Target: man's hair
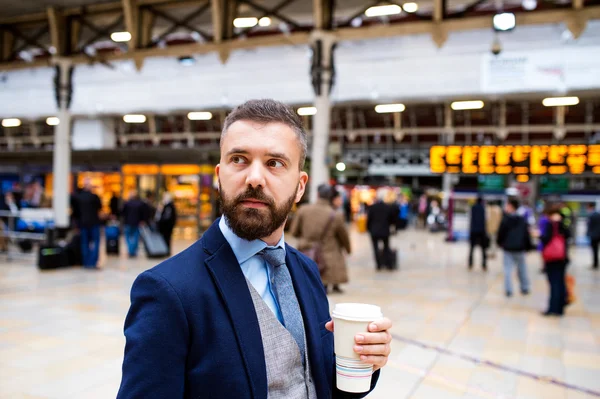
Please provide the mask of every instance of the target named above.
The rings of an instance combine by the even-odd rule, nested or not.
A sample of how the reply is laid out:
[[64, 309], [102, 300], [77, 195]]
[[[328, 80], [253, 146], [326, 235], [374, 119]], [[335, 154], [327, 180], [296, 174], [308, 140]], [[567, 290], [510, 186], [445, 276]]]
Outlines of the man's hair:
[[508, 201], [508, 202], [516, 211], [519, 207], [519, 202], [517, 198], [510, 198]]
[[280, 102], [270, 99], [259, 99], [255, 100], [250, 100], [236, 107], [232, 111], [226, 118], [223, 124], [223, 129], [221, 135], [221, 144], [227, 131], [232, 124], [241, 120], [245, 120], [265, 124], [274, 122], [278, 122], [286, 125], [294, 131], [298, 139], [301, 153], [299, 165], [301, 171], [304, 167], [307, 151], [307, 136], [303, 126], [302, 121], [292, 108]]
[[321, 199], [329, 200], [331, 199], [332, 191], [329, 185], [325, 184], [322, 184], [317, 187], [318, 197]]

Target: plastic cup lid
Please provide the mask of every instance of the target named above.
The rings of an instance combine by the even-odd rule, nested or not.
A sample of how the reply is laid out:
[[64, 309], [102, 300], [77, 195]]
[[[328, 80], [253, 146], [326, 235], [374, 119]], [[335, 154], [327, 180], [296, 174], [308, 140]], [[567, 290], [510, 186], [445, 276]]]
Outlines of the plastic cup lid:
[[341, 303], [336, 305], [332, 313], [332, 317], [353, 321], [361, 321], [370, 322], [382, 318], [383, 315], [380, 307], [375, 305], [356, 303]]

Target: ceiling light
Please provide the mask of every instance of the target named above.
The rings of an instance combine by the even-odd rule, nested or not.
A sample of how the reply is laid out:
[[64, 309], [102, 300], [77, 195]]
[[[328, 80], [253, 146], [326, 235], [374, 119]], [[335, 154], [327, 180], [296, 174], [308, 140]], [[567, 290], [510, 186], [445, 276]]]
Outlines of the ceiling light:
[[191, 112], [186, 116], [191, 120], [211, 120], [213, 116], [211, 112]]
[[368, 8], [365, 12], [366, 17], [373, 17], [391, 15], [400, 14], [402, 10], [400, 6], [396, 5], [384, 5], [380, 6], [376, 6]]
[[477, 101], [458, 101], [451, 103], [451, 106], [452, 110], [467, 110], [480, 109], [484, 107], [484, 102], [479, 100], [475, 100]]
[[315, 115], [317, 112], [317, 108], [315, 107], [300, 107], [302, 108], [298, 108], [297, 113], [302, 116], [308, 116]]
[[405, 3], [402, 7], [405, 12], [410, 13], [415, 13], [418, 9], [418, 4], [413, 2], [408, 2], [410, 3]]
[[345, 171], [346, 169], [346, 164], [342, 162], [338, 162], [336, 165], [336, 169], [341, 172]]
[[21, 125], [21, 120], [16, 118], [8, 118], [2, 120], [2, 126], [5, 127], [17, 127]]
[[123, 32], [113, 32], [110, 37], [115, 42], [127, 42], [131, 40], [131, 35], [129, 32], [125, 31]]
[[263, 27], [267, 27], [271, 25], [271, 19], [268, 17], [262, 17], [258, 22], [259, 26]]
[[130, 114], [123, 116], [123, 121], [127, 123], [144, 123], [146, 120], [146, 116], [141, 114]]
[[542, 100], [543, 105], [548, 107], [555, 106], [566, 106], [575, 105], [579, 104], [579, 98], [574, 96], [570, 97], [556, 97], [546, 98]]
[[531, 11], [537, 8], [537, 0], [522, 0], [522, 6], [525, 10], [530, 11]]
[[191, 56], [182, 56], [178, 58], [179, 63], [183, 66], [191, 66], [195, 64], [195, 59]]
[[400, 103], [396, 104], [382, 104], [375, 106], [375, 111], [378, 113], [384, 113], [403, 112], [405, 109], [405, 105]]
[[250, 28], [256, 26], [258, 23], [258, 19], [255, 17], [243, 17], [241, 18], [235, 18], [233, 22], [235, 28]]
[[511, 13], [502, 13], [494, 15], [493, 20], [493, 26], [495, 30], [500, 31], [508, 31], [514, 29], [516, 25], [516, 21], [515, 14]]
[[60, 120], [59, 119], [58, 117], [48, 117], [46, 120], [46, 124], [50, 126], [54, 126], [59, 125]]

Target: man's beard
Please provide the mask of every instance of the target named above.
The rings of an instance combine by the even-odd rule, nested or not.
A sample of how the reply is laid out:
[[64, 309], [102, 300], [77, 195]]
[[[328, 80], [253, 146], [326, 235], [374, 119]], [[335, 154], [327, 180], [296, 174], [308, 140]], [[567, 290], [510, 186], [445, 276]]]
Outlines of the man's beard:
[[[295, 202], [295, 198], [298, 190], [298, 185], [292, 195], [281, 206], [277, 207], [273, 198], [268, 197], [261, 188], [248, 187], [246, 191], [232, 199], [225, 196], [219, 180], [219, 189], [220, 201], [223, 213], [226, 218], [227, 223], [231, 230], [239, 237], [249, 241], [264, 238], [269, 236], [284, 223]], [[242, 202], [248, 199], [253, 199], [264, 202], [268, 207], [260, 209], [245, 207]]]

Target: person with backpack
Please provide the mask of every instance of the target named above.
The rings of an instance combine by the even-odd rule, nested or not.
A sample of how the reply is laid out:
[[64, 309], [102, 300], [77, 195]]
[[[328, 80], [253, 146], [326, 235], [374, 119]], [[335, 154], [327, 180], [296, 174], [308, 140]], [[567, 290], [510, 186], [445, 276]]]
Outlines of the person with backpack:
[[549, 221], [546, 225], [540, 237], [543, 246], [542, 255], [544, 262], [544, 269], [547, 275], [550, 288], [550, 292], [549, 303], [547, 311], [543, 312], [543, 316], [562, 316], [564, 311], [564, 307], [567, 303], [567, 292], [565, 280], [566, 274], [566, 268], [569, 261], [568, 256], [567, 242], [570, 237], [570, 230], [565, 224], [561, 213], [561, 209], [557, 207], [552, 207], [548, 213]]
[[505, 208], [505, 212], [498, 231], [497, 238], [498, 246], [504, 250], [504, 255], [503, 260], [504, 266], [505, 292], [507, 297], [512, 296], [512, 270], [515, 265], [517, 268], [521, 291], [524, 296], [529, 294], [530, 283], [527, 271], [525, 260], [526, 251], [532, 249], [532, 245], [527, 223], [524, 217], [516, 213], [519, 206], [518, 200], [514, 198], [510, 198], [507, 202]]

